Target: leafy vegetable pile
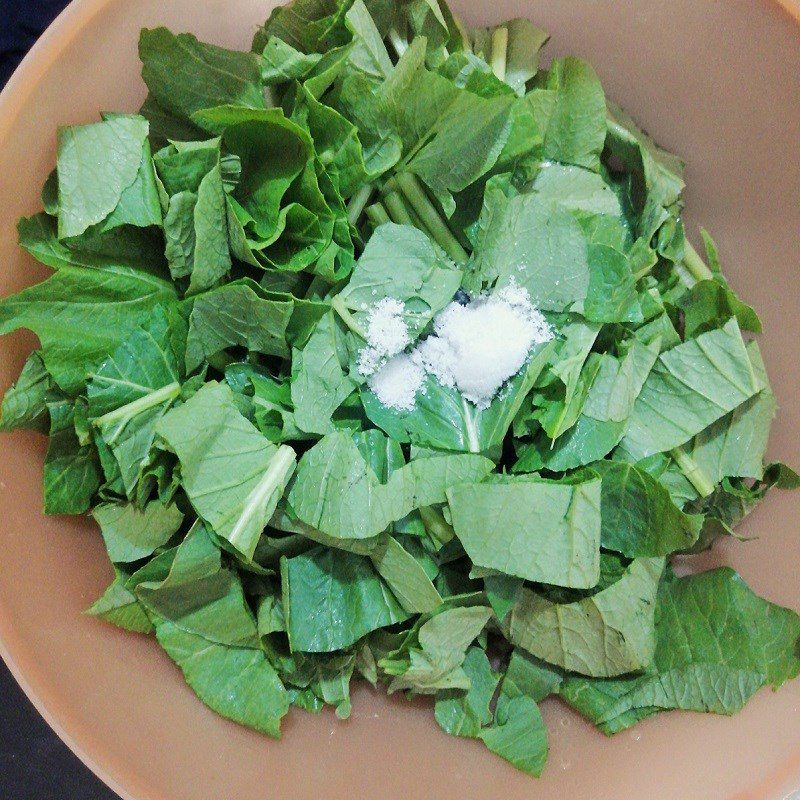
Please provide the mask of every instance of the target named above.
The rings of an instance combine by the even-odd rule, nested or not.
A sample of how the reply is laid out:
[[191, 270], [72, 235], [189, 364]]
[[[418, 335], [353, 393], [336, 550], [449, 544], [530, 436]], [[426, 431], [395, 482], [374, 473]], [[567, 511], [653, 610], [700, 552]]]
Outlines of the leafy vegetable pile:
[[[438, 0], [297, 0], [272, 14], [247, 53], [230, 51], [161, 29], [142, 31], [140, 50], [149, 95], [139, 115], [105, 114], [100, 122], [60, 130], [57, 168], [43, 189], [44, 212], [19, 222], [20, 245], [55, 271], [49, 279], [0, 302], [0, 333], [30, 327], [42, 342], [3, 401], [1, 426], [50, 432], [44, 472], [45, 511], [54, 515], [94, 513], [117, 576], [90, 612], [131, 631], [153, 632], [201, 699], [220, 714], [274, 736], [291, 705], [348, 716], [353, 675], [400, 692], [435, 695], [435, 719], [450, 734], [477, 738], [521, 770], [539, 775], [548, 749], [538, 702], [555, 693], [610, 735], [664, 708], [735, 713], [759, 687], [797, 676], [800, 617], [757, 597], [730, 568], [676, 577], [669, 555], [701, 551], [732, 530], [773, 485], [798, 485], [791, 469], [762, 463], [775, 402], [757, 345], [741, 332], [759, 333], [759, 318], [726, 284], [710, 237], [704, 261], [684, 238], [681, 167], [608, 101], [591, 66], [573, 57], [538, 65], [546, 35], [524, 19], [468, 31]], [[368, 311], [383, 297], [401, 301], [413, 345], [458, 291], [485, 292], [514, 283], [524, 288], [556, 333], [553, 341], [534, 346], [522, 371], [482, 411], [430, 376], [411, 411], [387, 409], [369, 390], [357, 367]]]

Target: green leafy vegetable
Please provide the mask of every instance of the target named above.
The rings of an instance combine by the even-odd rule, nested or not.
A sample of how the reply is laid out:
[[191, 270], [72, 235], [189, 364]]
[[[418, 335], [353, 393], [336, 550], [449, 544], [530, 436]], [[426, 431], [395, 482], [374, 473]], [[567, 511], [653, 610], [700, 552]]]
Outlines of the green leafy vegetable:
[[[432, 699], [436, 721], [450, 735], [473, 738], [530, 776], [542, 773], [549, 750], [539, 702], [557, 694], [609, 735], [667, 708], [733, 714], [762, 686], [778, 686], [799, 673], [800, 616], [757, 597], [731, 569], [698, 573], [695, 553], [744, 538], [734, 529], [773, 488], [797, 489], [800, 478], [788, 465], [766, 461], [776, 401], [757, 343], [761, 319], [726, 280], [712, 237], [701, 230], [704, 254], [695, 251], [684, 231], [683, 166], [609, 100], [591, 66], [575, 57], [542, 60], [548, 35], [525, 18], [469, 30], [441, 0], [296, 0], [271, 12], [246, 53], [159, 28], [142, 30], [138, 44], [147, 96], [138, 114], [108, 113], [58, 131], [57, 161], [42, 190], [42, 209], [17, 224], [19, 246], [53, 273], [45, 280], [0, 301], [0, 336], [26, 327], [40, 339], [0, 405], [0, 431], [31, 429], [49, 436], [43, 471], [43, 507], [50, 514], [93, 515], [114, 568], [114, 581], [86, 612], [127, 630], [154, 635], [202, 701], [223, 716], [276, 737], [289, 707], [351, 715], [353, 679]], [[491, 395], [464, 387], [495, 381]]]

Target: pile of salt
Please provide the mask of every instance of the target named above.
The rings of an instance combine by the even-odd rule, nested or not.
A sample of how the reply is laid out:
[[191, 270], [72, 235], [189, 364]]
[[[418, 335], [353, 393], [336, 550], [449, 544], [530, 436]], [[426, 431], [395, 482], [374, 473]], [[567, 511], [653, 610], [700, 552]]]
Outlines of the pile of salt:
[[[458, 389], [462, 396], [479, 408], [487, 407], [505, 382], [518, 373], [525, 363], [533, 346], [550, 340], [553, 334], [545, 318], [531, 303], [527, 290], [512, 282], [493, 295], [477, 297], [466, 306], [453, 301], [434, 318], [434, 333], [419, 343], [410, 354], [395, 354], [385, 365], [370, 372], [369, 386], [383, 405], [400, 410], [413, 410], [415, 394], [421, 388], [426, 373], [433, 375], [441, 384]], [[373, 354], [382, 350], [386, 336], [375, 343], [370, 332], [368, 347], [362, 350], [359, 362], [373, 364]], [[376, 306], [375, 315], [380, 305], [396, 301], [386, 299]], [[395, 336], [393, 341], [398, 342], [403, 337]]]

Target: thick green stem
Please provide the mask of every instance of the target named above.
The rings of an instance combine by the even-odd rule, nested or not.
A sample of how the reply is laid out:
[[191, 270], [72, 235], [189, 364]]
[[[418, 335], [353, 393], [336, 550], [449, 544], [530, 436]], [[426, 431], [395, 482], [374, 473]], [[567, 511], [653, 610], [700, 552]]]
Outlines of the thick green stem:
[[687, 238], [685, 241], [685, 251], [683, 260], [683, 264], [687, 270], [696, 281], [707, 280], [713, 279], [714, 275], [694, 248]]
[[93, 424], [98, 428], [112, 423], [126, 421], [131, 419], [140, 413], [168, 401], [175, 399], [180, 393], [181, 388], [179, 382], [173, 382], [117, 409], [111, 411], [93, 420]]
[[391, 221], [389, 216], [385, 208], [381, 202], [377, 202], [365, 208], [365, 214], [375, 228]]
[[414, 221], [401, 195], [395, 191], [390, 191], [384, 195], [383, 202], [392, 221], [397, 224], [414, 225]]
[[373, 192], [373, 185], [367, 184], [357, 191], [349, 200], [347, 206], [347, 212], [348, 222], [352, 225], [356, 225], [370, 198]]
[[494, 74], [499, 80], [504, 81], [506, 74], [507, 58], [508, 36], [508, 28], [501, 26], [493, 30], [491, 40], [491, 67]]
[[366, 331], [360, 326], [344, 303], [340, 295], [336, 295], [331, 302], [332, 307], [350, 330], [366, 342], [368, 338]]
[[671, 449], [670, 454], [686, 477], [702, 497], [707, 497], [715, 490], [715, 484], [706, 474], [692, 457], [681, 447]]
[[469, 258], [467, 253], [444, 221], [415, 176], [410, 173], [401, 173], [396, 176], [397, 184], [424, 225], [429, 231], [432, 237], [456, 263], [465, 263]]

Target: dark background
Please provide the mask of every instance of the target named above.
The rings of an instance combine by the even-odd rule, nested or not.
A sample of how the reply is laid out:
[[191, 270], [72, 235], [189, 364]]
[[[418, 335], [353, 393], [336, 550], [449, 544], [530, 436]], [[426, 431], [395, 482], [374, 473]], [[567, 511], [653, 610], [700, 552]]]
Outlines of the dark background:
[[[49, 728], [24, 695], [0, 659], [0, 799], [5, 800], [118, 800], [117, 796], [102, 784], [68, 749]], [[67, 4], [68, 0], [0, 0], [0, 89], [5, 84], [21, 59], [52, 20]]]

